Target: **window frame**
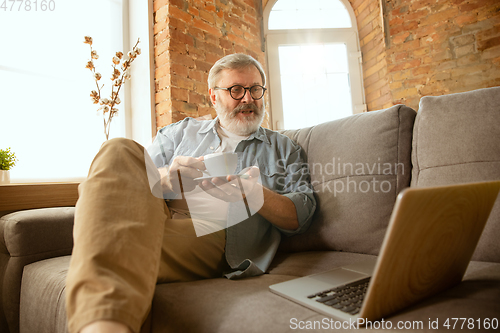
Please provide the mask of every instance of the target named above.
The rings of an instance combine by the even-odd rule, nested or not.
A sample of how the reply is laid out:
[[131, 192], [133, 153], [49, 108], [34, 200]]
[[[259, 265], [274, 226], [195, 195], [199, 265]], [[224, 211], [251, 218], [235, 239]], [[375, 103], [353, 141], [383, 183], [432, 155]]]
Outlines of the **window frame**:
[[342, 2], [348, 11], [352, 24], [351, 28], [300, 29], [280, 29], [270, 30], [268, 26], [270, 14], [273, 7], [278, 0], [270, 0], [267, 5], [264, 11], [264, 29], [267, 51], [267, 57], [266, 61], [268, 65], [269, 83], [270, 120], [271, 128], [275, 130], [283, 130], [283, 107], [281, 87], [281, 76], [280, 72], [278, 48], [281, 45], [314, 44], [323, 43], [342, 43], [346, 44], [348, 55], [349, 78], [351, 87], [351, 94], [353, 110], [353, 114], [361, 113], [367, 110], [366, 106], [362, 73], [362, 57], [360, 49], [358, 32], [356, 26], [356, 18], [351, 6], [347, 0], [337, 0]]
[[[139, 46], [142, 52], [141, 56], [137, 57], [130, 71], [133, 79], [126, 83], [125, 89], [126, 97], [126, 107], [125, 114], [127, 118], [125, 129], [126, 137], [134, 140], [143, 145], [149, 144], [156, 133], [155, 91], [154, 74], [154, 33], [153, 0], [147, 0], [147, 6], [144, 5], [144, 0], [124, 0], [129, 4], [125, 6], [125, 13], [123, 14], [128, 16], [128, 29], [124, 31], [124, 43], [125, 49], [130, 50], [139, 37], [141, 41]], [[151, 110], [147, 113], [145, 110]]]

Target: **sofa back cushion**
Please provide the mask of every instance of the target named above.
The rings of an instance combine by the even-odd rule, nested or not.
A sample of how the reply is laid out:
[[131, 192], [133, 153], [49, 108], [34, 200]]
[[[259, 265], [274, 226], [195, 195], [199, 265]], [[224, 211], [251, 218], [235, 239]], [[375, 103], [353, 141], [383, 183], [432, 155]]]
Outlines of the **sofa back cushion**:
[[[415, 121], [412, 157], [413, 168], [411, 186], [435, 186], [471, 182], [494, 180], [500, 180], [500, 87], [495, 87], [468, 92], [435, 97], [428, 96], [421, 99], [418, 114]], [[497, 200], [473, 257], [474, 260], [500, 262], [500, 199]]]
[[397, 194], [410, 184], [411, 166], [411, 145], [415, 111], [403, 105], [398, 105], [388, 109], [360, 114], [308, 128], [282, 132], [304, 148], [307, 154], [312, 183], [317, 201], [317, 208], [310, 228], [303, 234], [283, 239], [281, 245], [281, 251], [335, 250], [371, 254], [378, 254], [382, 243]]

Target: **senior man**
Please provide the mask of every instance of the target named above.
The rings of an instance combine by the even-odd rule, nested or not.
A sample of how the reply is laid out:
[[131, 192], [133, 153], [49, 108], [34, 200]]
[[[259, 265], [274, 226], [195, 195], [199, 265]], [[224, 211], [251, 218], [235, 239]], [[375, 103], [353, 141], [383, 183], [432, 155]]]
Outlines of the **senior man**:
[[[149, 312], [156, 283], [177, 282], [224, 276], [233, 279], [259, 275], [267, 270], [277, 250], [282, 235], [291, 235], [303, 232], [307, 229], [316, 205], [302, 149], [285, 136], [261, 127], [265, 112], [263, 97], [265, 93], [265, 75], [260, 63], [248, 55], [234, 54], [220, 59], [210, 70], [208, 82], [210, 99], [217, 113], [217, 119], [201, 121], [189, 118], [163, 128], [158, 133], [153, 143], [147, 150], [131, 140], [113, 139], [104, 144], [92, 163], [87, 180], [80, 185], [75, 217], [74, 239], [75, 243], [67, 283], [67, 302], [68, 324], [70, 332], [138, 332]], [[246, 177], [232, 176], [217, 178], [204, 177], [204, 155], [217, 152], [234, 152], [238, 154], [237, 174], [245, 173]], [[193, 202], [209, 215], [214, 214], [226, 220], [225, 228], [211, 229], [199, 237], [195, 231], [195, 220], [192, 216]], [[243, 219], [235, 218], [239, 199], [244, 199], [249, 215]], [[200, 193], [190, 205], [186, 205], [191, 193]]]

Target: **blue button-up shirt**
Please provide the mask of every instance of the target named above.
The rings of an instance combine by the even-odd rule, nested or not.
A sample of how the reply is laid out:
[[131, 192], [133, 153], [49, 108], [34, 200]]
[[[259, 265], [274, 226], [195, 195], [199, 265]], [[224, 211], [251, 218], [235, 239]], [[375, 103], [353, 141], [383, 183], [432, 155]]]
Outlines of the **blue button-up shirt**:
[[[287, 236], [304, 232], [308, 227], [315, 209], [316, 203], [310, 181], [310, 175], [303, 150], [289, 138], [277, 132], [260, 127], [257, 131], [238, 144], [235, 150], [238, 155], [237, 173], [247, 167], [257, 165], [260, 169], [262, 185], [291, 199], [295, 206], [299, 224], [299, 228], [293, 231], [281, 229], [267, 221], [260, 214], [255, 214], [243, 221], [228, 228], [226, 232], [226, 244], [225, 253], [227, 262], [234, 271], [225, 277], [232, 278], [238, 278], [263, 274], [269, 266], [278, 248], [282, 233]], [[217, 119], [200, 121], [192, 118], [186, 118], [181, 121], [167, 126], [159, 130], [155, 139], [152, 144], [147, 150], [156, 166], [161, 167], [168, 166], [176, 156], [185, 156], [198, 157], [213, 153], [219, 146], [221, 142], [216, 129]], [[231, 216], [231, 204], [227, 215]]]

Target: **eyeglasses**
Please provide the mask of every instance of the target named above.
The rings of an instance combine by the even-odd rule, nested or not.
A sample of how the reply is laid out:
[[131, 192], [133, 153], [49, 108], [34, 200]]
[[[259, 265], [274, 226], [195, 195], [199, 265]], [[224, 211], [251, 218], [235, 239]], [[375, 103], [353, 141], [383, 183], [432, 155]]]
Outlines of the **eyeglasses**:
[[260, 85], [255, 85], [251, 87], [246, 88], [240, 85], [235, 85], [228, 88], [215, 87], [214, 90], [225, 90], [229, 91], [231, 97], [236, 100], [239, 100], [243, 99], [245, 95], [247, 90], [248, 90], [251, 96], [254, 100], [258, 100], [262, 98], [264, 94], [267, 89]]

